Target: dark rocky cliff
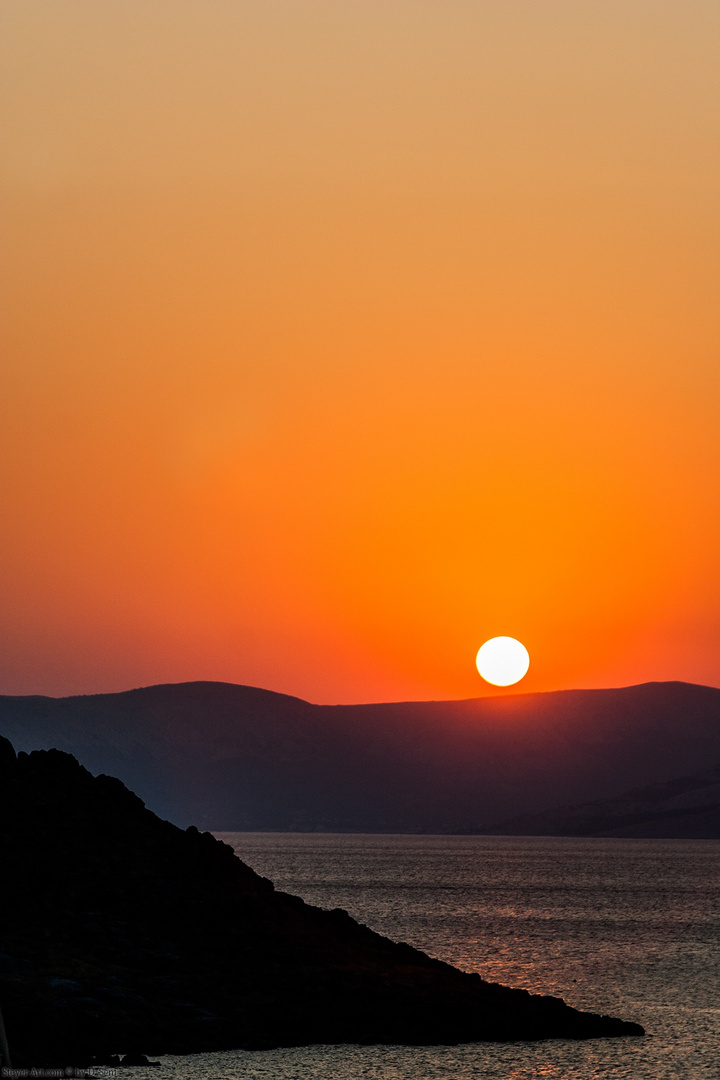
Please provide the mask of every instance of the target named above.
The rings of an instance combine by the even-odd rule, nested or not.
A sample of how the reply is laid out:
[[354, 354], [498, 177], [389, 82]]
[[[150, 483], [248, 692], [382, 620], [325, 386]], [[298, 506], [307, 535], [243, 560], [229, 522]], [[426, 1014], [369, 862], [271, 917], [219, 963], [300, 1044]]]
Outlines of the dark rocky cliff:
[[119, 780], [102, 775], [95, 778], [67, 754], [54, 750], [17, 755], [5, 739], [0, 739], [0, 856], [4, 881], [0, 893], [0, 999], [15, 1064], [78, 1066], [105, 1059], [112, 1053], [186, 1053], [236, 1047], [255, 1048], [323, 1042], [381, 1042], [414, 1043], [642, 1035], [637, 1025], [573, 1010], [561, 1001], [487, 983], [402, 944], [393, 943], [355, 922], [343, 911], [323, 911], [277, 891], [237, 858], [227, 845], [191, 827], [186, 832], [152, 814]]

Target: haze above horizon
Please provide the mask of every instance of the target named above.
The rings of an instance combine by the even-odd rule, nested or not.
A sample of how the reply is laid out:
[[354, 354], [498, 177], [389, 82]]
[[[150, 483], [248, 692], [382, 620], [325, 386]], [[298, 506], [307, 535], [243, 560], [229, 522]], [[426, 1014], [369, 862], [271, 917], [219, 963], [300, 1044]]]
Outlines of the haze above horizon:
[[[720, 8], [704, 0], [675, 4], [645, 0], [477, 0], [308, 1], [141, 0], [7, 0], [0, 34], [4, 330], [0, 433], [3, 516], [0, 567], [0, 693], [66, 695], [196, 679], [260, 685], [317, 702], [435, 700], [672, 680], [720, 685], [720, 373], [718, 339]], [[522, 640], [533, 660], [522, 685], [494, 691], [477, 676], [473, 658], [484, 640], [502, 634]]]

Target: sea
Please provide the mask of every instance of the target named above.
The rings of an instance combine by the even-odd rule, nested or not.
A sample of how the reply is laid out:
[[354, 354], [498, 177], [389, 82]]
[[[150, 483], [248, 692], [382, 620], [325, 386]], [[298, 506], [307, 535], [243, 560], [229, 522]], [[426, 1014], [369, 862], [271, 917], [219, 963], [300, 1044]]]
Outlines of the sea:
[[160, 1058], [160, 1068], [126, 1070], [140, 1080], [501, 1080], [720, 1080], [720, 841], [522, 837], [265, 833], [218, 833], [251, 867], [283, 889], [323, 908], [341, 907], [371, 928], [489, 980], [561, 997], [573, 1006], [638, 1022], [647, 1030], [646, 1038], [418, 1047], [336, 1045]]

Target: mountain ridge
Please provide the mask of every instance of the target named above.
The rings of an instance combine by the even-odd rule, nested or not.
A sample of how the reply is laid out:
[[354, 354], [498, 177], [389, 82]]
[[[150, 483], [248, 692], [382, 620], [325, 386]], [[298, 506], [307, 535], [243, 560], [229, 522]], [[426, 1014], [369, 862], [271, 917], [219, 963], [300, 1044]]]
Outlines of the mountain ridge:
[[569, 806], [560, 806], [536, 815], [524, 815], [508, 821], [498, 823], [481, 832], [492, 835], [535, 835], [605, 837], [635, 837], [712, 839], [720, 837], [720, 763], [699, 773], [632, 789], [613, 799], [601, 800]]
[[632, 788], [691, 774], [720, 759], [720, 689], [675, 681], [639, 684], [632, 687], [504, 695], [448, 701], [373, 703], [366, 705], [317, 705], [276, 691], [221, 682], [197, 681], [131, 689], [117, 693], [54, 698], [42, 695], [0, 696], [0, 732], [23, 750], [59, 748], [73, 754], [92, 771], [117, 775], [162, 817], [219, 831], [264, 829], [325, 831], [448, 832], [485, 827], [523, 815], [620, 795]]
[[590, 694], [634, 690], [646, 687], [693, 687], [704, 690], [720, 690], [709, 684], [699, 684], [682, 680], [648, 680], [623, 686], [599, 687], [577, 687], [552, 690], [481, 695], [472, 697], [445, 699], [394, 699], [388, 702], [336, 702], [326, 703], [314, 702], [286, 692], [223, 680], [196, 679], [183, 681], [142, 685], [115, 691], [101, 691], [84, 694], [54, 695], [50, 694], [0, 694], [1, 700], [39, 700], [58, 701], [81, 700], [128, 695], [146, 691], [163, 690], [181, 687], [226, 687], [294, 701], [313, 708], [367, 708], [406, 705], [413, 706], [420, 705], [457, 704], [532, 697], [547, 697], [555, 695]]

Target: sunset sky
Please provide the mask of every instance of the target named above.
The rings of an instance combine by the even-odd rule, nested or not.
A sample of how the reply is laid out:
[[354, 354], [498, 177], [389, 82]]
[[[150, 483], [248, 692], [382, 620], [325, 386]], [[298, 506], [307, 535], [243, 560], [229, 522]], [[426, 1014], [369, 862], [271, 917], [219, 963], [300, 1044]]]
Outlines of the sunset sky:
[[528, 646], [532, 666], [517, 691], [620, 685], [665, 678], [720, 685], [720, 6], [713, 0], [5, 0], [1, 8], [2, 285], [0, 693], [69, 695], [198, 678], [247, 683], [326, 702], [469, 697], [494, 692], [475, 671], [474, 654], [486, 638], [509, 633]]

